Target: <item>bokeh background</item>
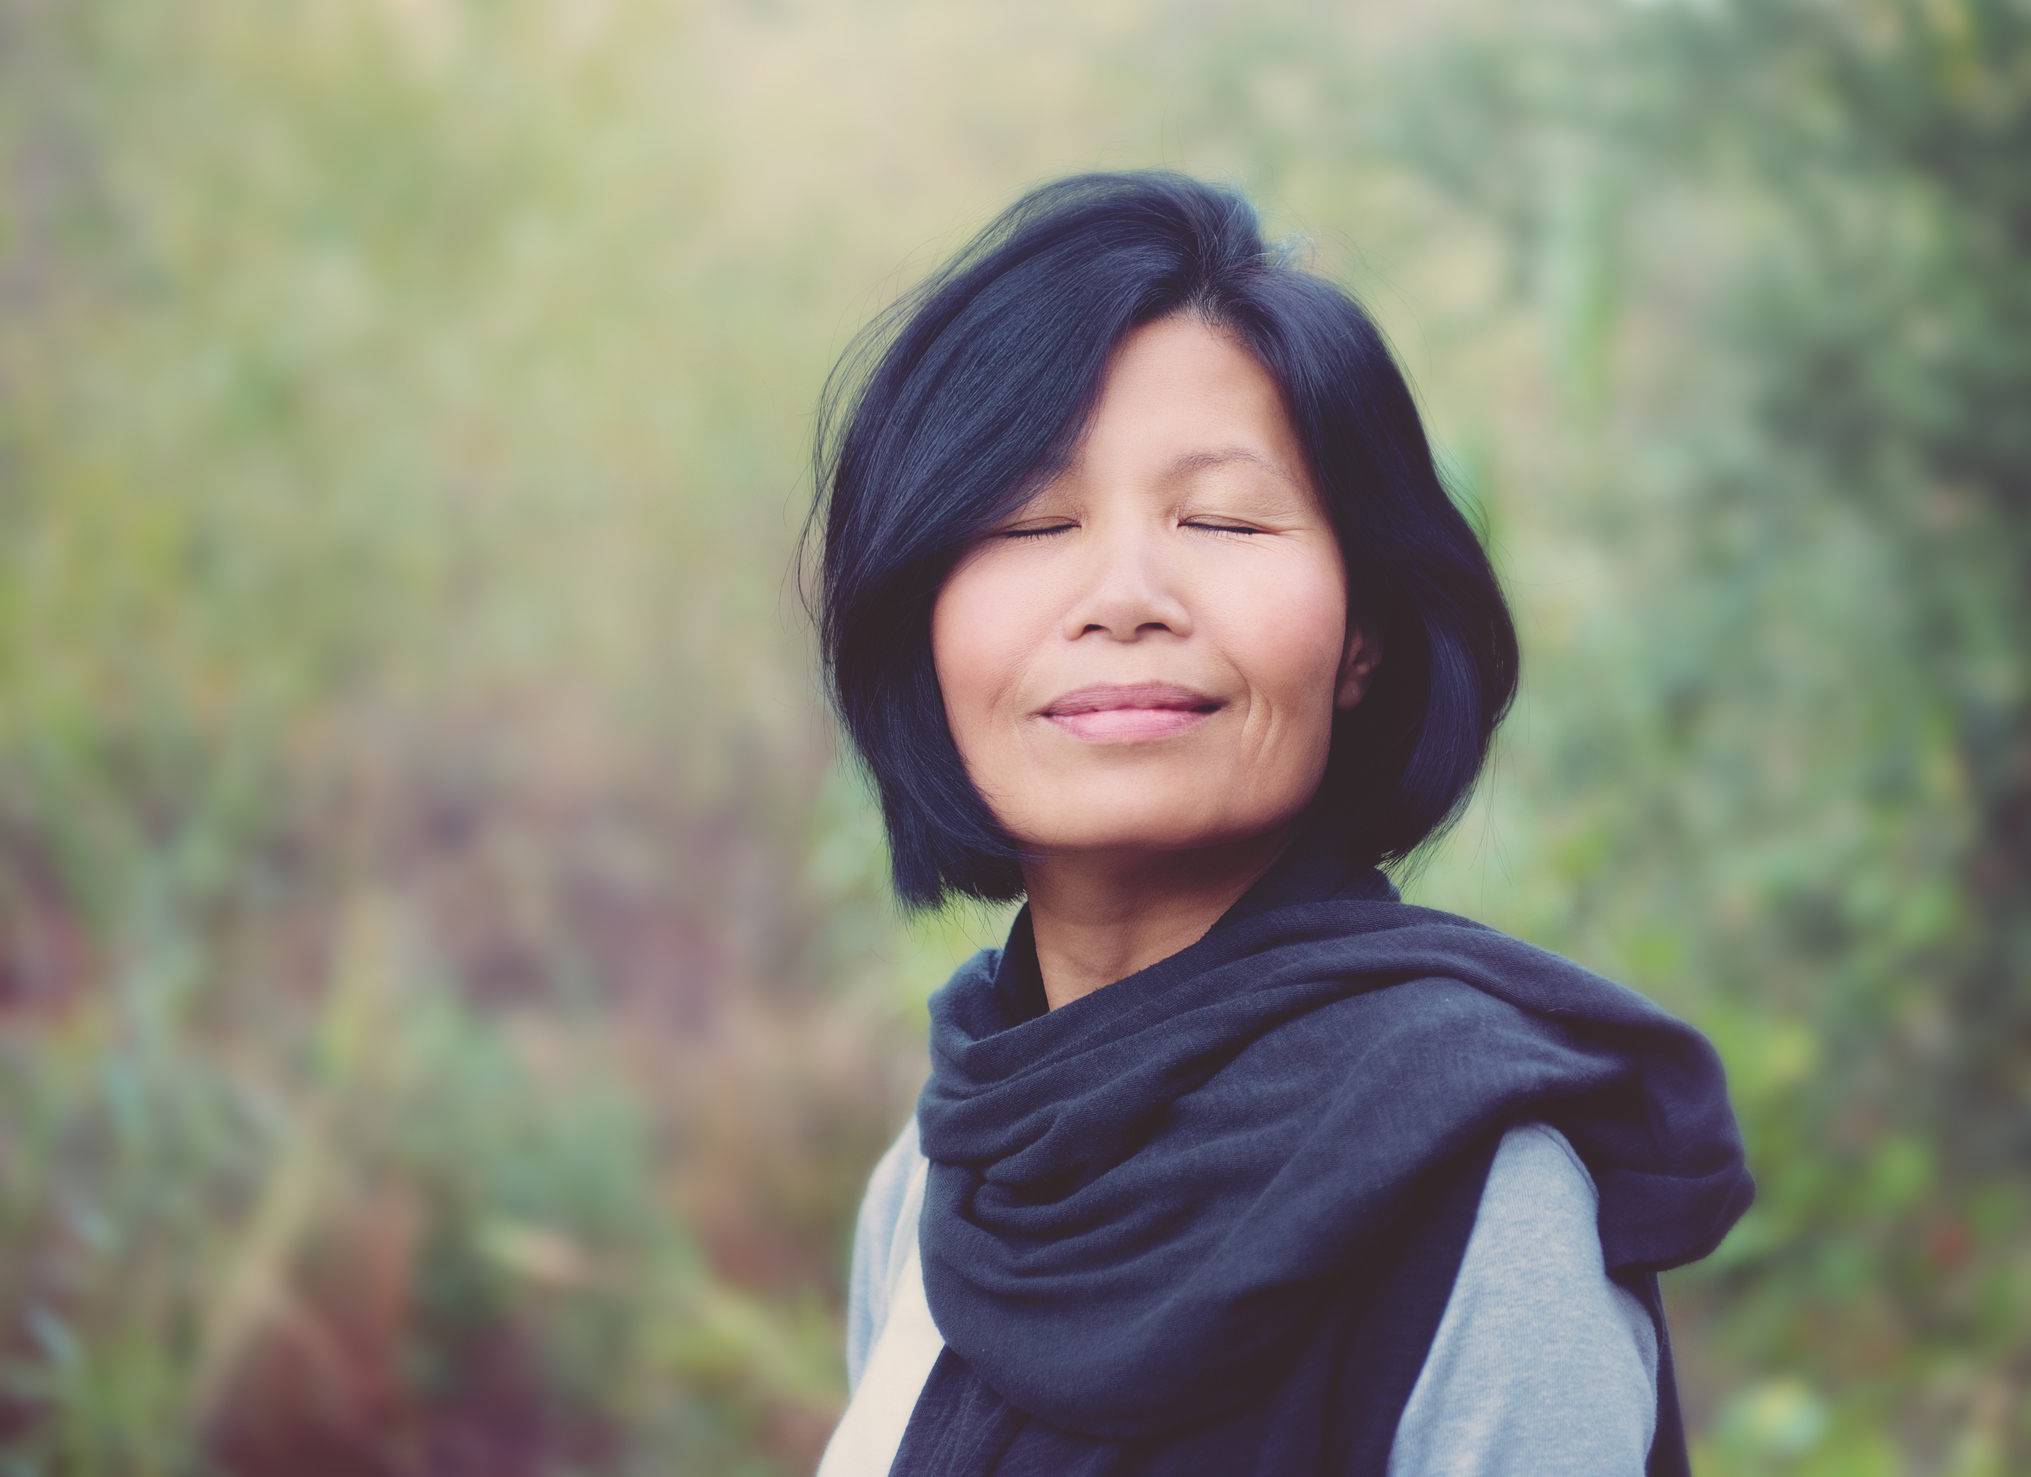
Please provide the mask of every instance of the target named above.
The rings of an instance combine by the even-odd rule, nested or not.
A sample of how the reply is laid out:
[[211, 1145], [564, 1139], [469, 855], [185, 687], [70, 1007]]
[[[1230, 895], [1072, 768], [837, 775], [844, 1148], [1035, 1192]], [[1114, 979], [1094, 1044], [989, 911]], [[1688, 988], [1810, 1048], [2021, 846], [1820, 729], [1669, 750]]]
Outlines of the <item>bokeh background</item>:
[[854, 1203], [920, 1082], [925, 995], [1004, 915], [900, 919], [885, 897], [879, 829], [821, 710], [793, 568], [816, 392], [853, 331], [1028, 184], [1079, 168], [1169, 165], [1239, 184], [1382, 320], [1419, 387], [1454, 490], [1474, 509], [1518, 607], [1527, 684], [1475, 809], [1407, 885], [1644, 989], [1712, 1034], [1726, 1057], [1763, 1197], [1716, 1258], [1668, 1281], [1702, 1475], [2031, 1472], [2031, 9], [2021, 0], [700, 0], [0, 0], [0, 1470], [8, 1477], [537, 1477], [808, 1472], [844, 1397], [839, 1308]]

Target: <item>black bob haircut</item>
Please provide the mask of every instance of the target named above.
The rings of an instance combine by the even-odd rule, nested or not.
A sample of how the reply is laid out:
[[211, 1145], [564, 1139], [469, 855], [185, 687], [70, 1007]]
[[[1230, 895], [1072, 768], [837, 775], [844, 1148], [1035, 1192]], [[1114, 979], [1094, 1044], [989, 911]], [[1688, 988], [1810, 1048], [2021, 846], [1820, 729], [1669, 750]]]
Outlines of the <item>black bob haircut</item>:
[[907, 907], [933, 907], [954, 894], [1001, 901], [1022, 895], [1021, 852], [970, 781], [950, 733], [931, 655], [930, 614], [940, 585], [970, 542], [1018, 504], [1071, 455], [1095, 406], [1112, 349], [1135, 327], [1176, 314], [1199, 319], [1245, 344], [1277, 383], [1346, 559], [1353, 623], [1381, 636], [1383, 656], [1362, 703], [1337, 717], [1320, 798], [1359, 864], [1399, 861], [1442, 830], [1462, 808], [1516, 687], [1519, 649], [1490, 561], [1438, 477], [1412, 394], [1371, 319], [1348, 294], [1265, 246], [1256, 213], [1240, 195], [1171, 172], [1073, 176], [1028, 194], [856, 339], [827, 383], [819, 412], [815, 464], [818, 494], [805, 536], [823, 527], [815, 610], [829, 691], [839, 718], [879, 792], [898, 897]]

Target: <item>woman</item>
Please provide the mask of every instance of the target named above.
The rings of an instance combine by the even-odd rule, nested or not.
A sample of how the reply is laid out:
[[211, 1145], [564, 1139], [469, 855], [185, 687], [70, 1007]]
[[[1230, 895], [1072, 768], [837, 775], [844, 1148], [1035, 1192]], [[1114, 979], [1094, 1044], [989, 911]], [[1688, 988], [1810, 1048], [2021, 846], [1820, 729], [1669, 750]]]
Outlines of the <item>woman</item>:
[[976, 956], [932, 1000], [932, 1072], [913, 1121], [876, 1171], [858, 1226], [849, 1322], [853, 1396], [821, 1475], [1675, 1473], [1687, 1470], [1655, 1271], [1706, 1255], [1751, 1197], [1717, 1059], [1699, 1035], [1618, 986], [1475, 923], [1403, 904], [1377, 865], [1405, 859], [1457, 814], [1516, 686], [1515, 635], [1487, 559], [1437, 478], [1411, 395], [1371, 322], [1346, 295], [1267, 250], [1242, 199], [1172, 174], [1070, 179], [1027, 196], [890, 317], [835, 378], [821, 432], [822, 642], [838, 714], [879, 791], [901, 900], [1027, 898], [1005, 948]]

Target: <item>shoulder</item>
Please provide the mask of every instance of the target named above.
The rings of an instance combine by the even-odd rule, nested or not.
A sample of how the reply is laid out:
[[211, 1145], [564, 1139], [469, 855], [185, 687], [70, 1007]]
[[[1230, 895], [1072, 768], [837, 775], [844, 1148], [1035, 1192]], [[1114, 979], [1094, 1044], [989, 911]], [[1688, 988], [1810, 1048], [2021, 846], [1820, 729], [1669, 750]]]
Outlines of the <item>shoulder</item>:
[[857, 1386], [868, 1353], [886, 1322], [893, 1285], [907, 1247], [905, 1216], [911, 1202], [921, 1205], [922, 1157], [916, 1119], [913, 1113], [896, 1139], [875, 1166], [857, 1217], [848, 1293], [847, 1346], [849, 1386]]
[[1552, 1271], [1605, 1276], [1597, 1228], [1600, 1196], [1589, 1170], [1563, 1134], [1546, 1123], [1534, 1122], [1512, 1127], [1504, 1135], [1490, 1170], [1469, 1248], [1470, 1256], [1478, 1247], [1477, 1273], [1492, 1274], [1513, 1270], [1520, 1275], [1489, 1284], [1488, 1292], [1500, 1285], [1543, 1285], [1543, 1275]]
[[1495, 1474], [1556, 1470], [1588, 1476], [1642, 1472], [1654, 1433], [1657, 1405], [1657, 1332], [1641, 1303], [1607, 1277], [1596, 1224], [1598, 1197], [1592, 1177], [1561, 1133], [1535, 1122], [1508, 1130], [1494, 1158], [1455, 1284], [1423, 1369], [1402, 1414], [1389, 1466], [1390, 1477], [1462, 1471]]
[[917, 1162], [922, 1158], [917, 1120], [913, 1113], [872, 1171], [861, 1211], [862, 1218], [887, 1208], [892, 1223]]

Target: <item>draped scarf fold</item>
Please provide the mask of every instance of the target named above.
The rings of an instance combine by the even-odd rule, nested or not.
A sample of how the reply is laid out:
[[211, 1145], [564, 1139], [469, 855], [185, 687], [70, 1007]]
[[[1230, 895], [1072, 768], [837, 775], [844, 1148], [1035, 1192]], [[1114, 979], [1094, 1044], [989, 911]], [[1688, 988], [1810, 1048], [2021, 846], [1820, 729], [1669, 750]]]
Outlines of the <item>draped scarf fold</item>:
[[[1753, 1196], [1719, 1061], [1706, 1039], [1643, 998], [1564, 959], [1462, 918], [1400, 903], [1377, 873], [1355, 874], [1315, 847], [1284, 862], [1202, 940], [1156, 965], [1055, 1010], [1042, 1012], [1026, 916], [1004, 950], [978, 954], [932, 999], [931, 1074], [917, 1108], [922, 1147], [931, 1162], [920, 1235], [926, 1297], [949, 1350], [980, 1385], [969, 1403], [990, 1424], [1011, 1412], [1096, 1442], [1162, 1442], [1275, 1397], [1279, 1388], [1317, 1376], [1299, 1368], [1335, 1298], [1437, 1170], [1482, 1150], [1509, 1124], [1537, 1120], [1559, 1127], [1587, 1164], [1600, 1191], [1599, 1233], [1609, 1274], [1655, 1301], [1654, 1272], [1707, 1255]], [[1673, 1396], [1659, 1435], [1681, 1446]]]

